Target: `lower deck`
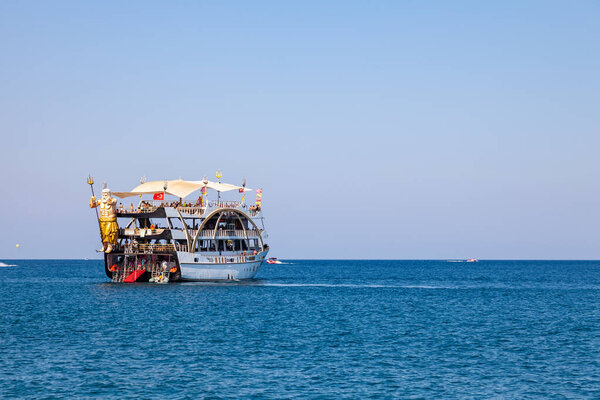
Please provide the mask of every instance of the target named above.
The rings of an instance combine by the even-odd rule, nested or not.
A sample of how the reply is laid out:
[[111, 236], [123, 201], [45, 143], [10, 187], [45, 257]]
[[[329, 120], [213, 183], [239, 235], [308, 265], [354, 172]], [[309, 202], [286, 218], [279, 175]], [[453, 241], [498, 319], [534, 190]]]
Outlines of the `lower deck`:
[[255, 254], [238, 253], [206, 254], [175, 251], [156, 253], [149, 253], [115, 252], [105, 255], [105, 273], [114, 282], [149, 282], [162, 283], [186, 280], [190, 281], [203, 280], [228, 280], [251, 279], [255, 277], [268, 253], [268, 248], [263, 251]]

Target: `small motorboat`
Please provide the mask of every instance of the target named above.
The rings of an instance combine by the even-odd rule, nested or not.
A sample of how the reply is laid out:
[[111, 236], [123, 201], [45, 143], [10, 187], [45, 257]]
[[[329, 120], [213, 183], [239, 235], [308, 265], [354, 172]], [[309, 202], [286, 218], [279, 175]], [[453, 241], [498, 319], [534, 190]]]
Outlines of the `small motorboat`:
[[274, 258], [270, 258], [265, 261], [268, 264], [282, 264], [282, 262], [278, 260], [279, 259], [272, 257]]

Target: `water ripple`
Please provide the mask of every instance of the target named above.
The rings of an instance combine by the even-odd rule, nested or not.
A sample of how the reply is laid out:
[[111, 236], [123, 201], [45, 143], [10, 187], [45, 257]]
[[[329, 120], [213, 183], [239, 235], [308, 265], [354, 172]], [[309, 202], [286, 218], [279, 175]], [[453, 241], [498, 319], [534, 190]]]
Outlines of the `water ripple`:
[[139, 284], [128, 285], [108, 283], [99, 261], [18, 261], [19, 268], [0, 268], [0, 289], [4, 307], [0, 317], [0, 339], [4, 347], [0, 359], [0, 392], [3, 398], [221, 398], [246, 397], [270, 399], [289, 398], [538, 398], [555, 397], [598, 398], [600, 381], [600, 262], [560, 262], [526, 261], [482, 262], [467, 265], [442, 261], [297, 261], [292, 264], [264, 266], [257, 280], [231, 283], [190, 282], [165, 285]]

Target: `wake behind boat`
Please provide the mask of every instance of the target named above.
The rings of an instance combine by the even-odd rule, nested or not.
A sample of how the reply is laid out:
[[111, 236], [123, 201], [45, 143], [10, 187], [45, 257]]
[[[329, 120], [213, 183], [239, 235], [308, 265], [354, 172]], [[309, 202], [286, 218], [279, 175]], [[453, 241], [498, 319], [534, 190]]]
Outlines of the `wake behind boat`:
[[6, 264], [2, 262], [0, 262], [0, 267], [13, 267], [18, 265], [15, 264]]
[[[252, 190], [245, 187], [245, 182], [240, 186], [220, 182], [176, 180], [147, 182], [142, 180], [140, 185], [128, 192], [112, 192], [107, 188], [102, 189], [102, 197], [99, 201], [93, 196], [93, 179], [88, 175], [88, 182], [92, 189], [90, 207], [96, 208], [103, 247], [106, 275], [115, 282], [162, 282], [186, 280], [237, 280], [254, 278], [268, 254], [269, 246], [263, 241], [266, 237], [262, 209], [262, 189], [256, 190], [256, 202], [252, 205], [245, 204], [245, 193]], [[240, 201], [221, 201], [221, 193], [235, 190], [242, 195]], [[139, 197], [138, 206], [118, 204], [113, 195], [119, 198]], [[188, 201], [184, 198], [199, 190], [200, 194], [196, 201]], [[208, 200], [208, 189], [217, 191], [217, 199]], [[152, 196], [152, 200], [142, 200], [147, 195]], [[175, 197], [167, 200], [167, 195]], [[221, 177], [218, 171], [217, 178]]]

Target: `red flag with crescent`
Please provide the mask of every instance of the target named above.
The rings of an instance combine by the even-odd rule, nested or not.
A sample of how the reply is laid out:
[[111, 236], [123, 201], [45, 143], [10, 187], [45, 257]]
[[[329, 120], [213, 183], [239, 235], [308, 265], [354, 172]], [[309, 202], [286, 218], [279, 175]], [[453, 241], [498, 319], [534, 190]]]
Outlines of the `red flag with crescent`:
[[164, 193], [155, 193], [153, 196], [153, 200], [164, 200]]

